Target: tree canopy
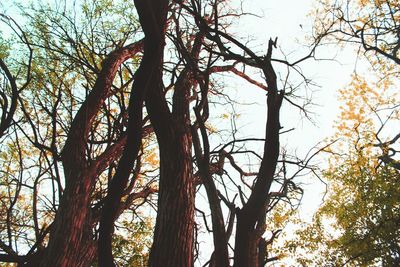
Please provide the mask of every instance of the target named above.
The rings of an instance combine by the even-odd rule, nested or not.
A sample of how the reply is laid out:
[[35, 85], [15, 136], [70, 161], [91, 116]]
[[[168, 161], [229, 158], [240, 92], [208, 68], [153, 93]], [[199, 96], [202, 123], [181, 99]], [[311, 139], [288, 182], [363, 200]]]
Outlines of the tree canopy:
[[[81, 0], [72, 3], [64, 2], [14, 4], [13, 9], [0, 11], [0, 21], [4, 28], [0, 40], [0, 206], [0, 262], [22, 266], [171, 266], [256, 267], [296, 257], [301, 264], [397, 265], [399, 260], [399, 202], [397, 144], [400, 135], [389, 130], [399, 119], [398, 98], [392, 89], [398, 86], [399, 48], [399, 7], [395, 1], [322, 1], [317, 10], [313, 37], [308, 37], [308, 45], [293, 59], [280, 49], [278, 38], [273, 35], [265, 45], [249, 40], [246, 33], [234, 32], [239, 21], [249, 15], [237, 1], [100, 0]], [[282, 136], [293, 130], [290, 120], [279, 114], [301, 114], [308, 118], [309, 93], [313, 84], [302, 70], [303, 64], [313, 64], [318, 48], [333, 41], [340, 44], [354, 44], [358, 54], [366, 55], [377, 78], [363, 78], [355, 73], [350, 84], [339, 92], [343, 103], [334, 138], [314, 148], [302, 148], [310, 152], [300, 157], [282, 142]], [[327, 199], [314, 217], [314, 221], [278, 250], [272, 247], [302, 201], [304, 180], [310, 177], [322, 177], [331, 186]], [[264, 99], [265, 114], [260, 119], [263, 136], [254, 136], [240, 116], [249, 106], [245, 99], [249, 90], [258, 90]], [[313, 158], [328, 152], [329, 167], [315, 166]]]
[[352, 1], [332, 2], [326, 1], [322, 6], [326, 16], [317, 24], [317, 28], [328, 35], [329, 40], [344, 45], [351, 45], [358, 51], [358, 55], [366, 58], [370, 64], [369, 77], [364, 77], [359, 73], [354, 74], [350, 83], [339, 91], [339, 99], [342, 104], [339, 117], [336, 123], [336, 133], [332, 138], [336, 143], [327, 149], [329, 164], [323, 174], [329, 185], [327, 198], [315, 215], [311, 223], [304, 224], [302, 229], [297, 232], [298, 238], [287, 243], [289, 250], [298, 255], [298, 262], [303, 265], [313, 264], [331, 266], [397, 266], [400, 260], [399, 245], [399, 204], [400, 198], [397, 184], [399, 179], [398, 146], [399, 97], [397, 93], [399, 73], [399, 54], [400, 40], [398, 18], [400, 14], [397, 1]]

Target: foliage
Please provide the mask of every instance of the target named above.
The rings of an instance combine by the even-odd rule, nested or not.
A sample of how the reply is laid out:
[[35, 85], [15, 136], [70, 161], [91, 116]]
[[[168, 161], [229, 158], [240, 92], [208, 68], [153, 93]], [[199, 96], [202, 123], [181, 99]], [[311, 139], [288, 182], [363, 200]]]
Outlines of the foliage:
[[332, 1], [322, 1], [315, 11], [316, 21], [316, 36], [322, 36], [325, 43], [333, 43], [354, 48], [358, 55], [369, 60], [371, 69], [363, 79], [360, 75], [354, 74], [349, 85], [339, 91], [339, 99], [342, 103], [341, 110], [336, 126], [337, 133], [331, 138], [336, 142], [325, 151], [329, 153], [327, 168], [323, 174], [329, 185], [327, 198], [315, 215], [311, 223], [303, 223], [295, 239], [287, 242], [287, 248], [290, 253], [294, 253], [298, 263], [304, 266], [312, 265], [325, 266], [398, 266], [400, 261], [399, 218], [400, 202], [398, 152], [398, 130], [400, 117], [399, 104], [400, 100], [397, 93], [400, 63], [399, 59], [400, 37], [399, 19], [400, 15], [400, 7], [397, 1]]
[[325, 36], [327, 41], [339, 43], [342, 45], [353, 44], [360, 55], [365, 55], [377, 69], [384, 68], [390, 71], [394, 64], [400, 64], [400, 26], [398, 22], [400, 21], [400, 8], [398, 0], [387, 0], [383, 1], [371, 0], [361, 0], [359, 1], [345, 0], [336, 1], [332, 0], [323, 0], [315, 11], [316, 23], [316, 35], [321, 35]]
[[148, 258], [151, 245], [152, 241], [152, 229], [153, 227], [150, 218], [143, 218], [145, 219], [137, 222], [131, 221], [123, 221], [121, 226], [117, 226], [117, 229], [122, 228], [120, 232], [113, 237], [114, 256], [119, 266], [134, 266], [143, 267], [147, 266]]
[[[340, 91], [340, 98], [344, 104], [341, 108], [340, 118], [337, 122], [337, 132], [334, 138], [338, 140], [336, 144], [329, 148], [329, 168], [325, 171], [324, 176], [329, 183], [329, 189], [327, 198], [316, 214], [311, 224], [304, 224], [302, 230], [298, 231], [297, 241], [289, 241], [288, 246], [291, 252], [298, 253], [298, 262], [304, 265], [313, 264], [329, 266], [395, 266], [399, 264], [400, 256], [400, 212], [400, 188], [397, 186], [400, 180], [399, 170], [391, 164], [386, 164], [380, 160], [383, 148], [380, 144], [387, 142], [390, 138], [391, 131], [385, 133], [384, 128], [388, 128], [399, 121], [399, 111], [395, 108], [399, 100], [396, 94], [391, 93], [392, 84], [388, 82], [382, 82], [370, 85], [362, 78], [354, 76], [350, 85]], [[389, 134], [384, 141], [383, 134]]]

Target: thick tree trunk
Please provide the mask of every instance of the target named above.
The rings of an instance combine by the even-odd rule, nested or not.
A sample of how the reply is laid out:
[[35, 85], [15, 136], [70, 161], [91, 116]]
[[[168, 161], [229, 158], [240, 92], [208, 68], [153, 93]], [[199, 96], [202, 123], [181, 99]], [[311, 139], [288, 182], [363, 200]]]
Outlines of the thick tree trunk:
[[90, 210], [89, 203], [91, 182], [89, 177], [81, 177], [82, 182], [73, 187], [67, 187], [64, 193], [55, 221], [53, 222], [51, 236], [45, 256], [41, 262], [40, 266], [46, 267], [51, 266], [68, 267], [72, 266], [81, 267], [89, 267], [95, 258], [96, 248], [92, 233], [92, 227], [90, 221]]
[[140, 65], [134, 76], [135, 79], [133, 85], [128, 108], [129, 112], [129, 120], [127, 132], [128, 138], [123, 154], [118, 164], [118, 167], [108, 189], [108, 193], [102, 211], [99, 229], [98, 252], [99, 267], [106, 267], [115, 266], [112, 251], [112, 236], [114, 229], [114, 223], [118, 216], [120, 202], [122, 197], [135, 161], [137, 159], [141, 143], [142, 133], [142, 109], [147, 91], [151, 88], [158, 87], [162, 76], [163, 53], [165, 41], [164, 32], [166, 21], [166, 0], [163, 5], [159, 5], [158, 1], [153, 1], [141, 2], [135, 1], [136, 7], [139, 15], [139, 19], [145, 35], [144, 42], [144, 54]]
[[136, 53], [142, 49], [142, 42], [138, 42], [112, 52], [104, 61], [102, 65], [102, 69], [91, 92], [77, 113], [71, 125], [67, 140], [62, 153], [62, 159], [64, 170], [66, 184], [55, 219], [51, 227], [49, 242], [39, 266], [46, 267], [54, 266], [61, 267], [80, 266], [84, 267], [89, 266], [95, 256], [96, 249], [92, 232], [92, 228], [93, 224], [90, 212], [90, 197], [96, 180], [102, 169], [100, 166], [104, 165], [104, 161], [108, 162], [111, 155], [102, 154], [98, 159], [89, 163], [86, 158], [86, 148], [89, 132], [93, 121], [105, 99], [109, 96], [111, 87], [116, 73], [121, 64]]
[[258, 267], [264, 267], [266, 263], [267, 249], [267, 243], [265, 239], [261, 237], [258, 243]]
[[146, 100], [146, 106], [157, 137], [160, 153], [160, 180], [159, 185], [158, 208], [153, 244], [150, 252], [149, 267], [189, 267], [193, 266], [194, 210], [194, 181], [192, 175], [192, 140], [190, 128], [189, 100], [190, 84], [189, 73], [184, 69], [176, 83], [173, 101], [173, 113], [170, 112], [164, 96], [162, 81], [159, 79], [159, 86], [152, 89]]
[[160, 76], [153, 80], [153, 84], [146, 97], [146, 107], [158, 141], [160, 154], [160, 176], [158, 202], [158, 208], [153, 243], [150, 253], [149, 266], [154, 267], [193, 267], [194, 221], [194, 183], [192, 175], [192, 140], [190, 128], [190, 119], [189, 106], [190, 90], [192, 85], [189, 67], [182, 71], [175, 85], [173, 100], [173, 111], [170, 111], [165, 97], [162, 79], [162, 61], [160, 67]]
[[193, 245], [194, 223], [194, 192], [192, 174], [191, 147], [191, 140], [185, 135], [178, 134], [174, 139], [169, 140], [170, 144], [165, 147], [160, 145], [161, 158], [160, 167], [160, 180], [158, 204], [158, 210], [153, 244], [150, 255], [149, 266], [154, 267], [162, 266], [165, 267], [189, 267], [193, 266]]
[[236, 230], [235, 245], [235, 254], [234, 267], [253, 267], [254, 261], [255, 261], [254, 256], [254, 248], [251, 243], [254, 229], [252, 228], [245, 215], [238, 209], [236, 214], [237, 220]]

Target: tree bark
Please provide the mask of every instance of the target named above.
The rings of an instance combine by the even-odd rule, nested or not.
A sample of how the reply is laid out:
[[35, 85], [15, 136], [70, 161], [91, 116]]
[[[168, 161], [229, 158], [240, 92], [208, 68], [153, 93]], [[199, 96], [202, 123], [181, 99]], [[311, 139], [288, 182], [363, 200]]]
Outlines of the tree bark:
[[257, 224], [263, 224], [262, 219], [265, 212], [265, 207], [268, 200], [268, 195], [274, 176], [279, 154], [279, 133], [280, 127], [279, 114], [284, 94], [284, 92], [277, 89], [276, 75], [271, 63], [272, 46], [276, 43], [270, 40], [265, 61], [262, 67], [268, 86], [267, 105], [266, 140], [264, 146], [264, 153], [257, 179], [247, 203], [241, 209], [237, 209], [237, 220], [235, 244], [234, 267], [253, 267], [258, 265], [258, 243], [260, 236], [260, 226]]
[[53, 224], [54, 229], [51, 233], [51, 237], [43, 259], [39, 266], [53, 266], [68, 267], [70, 266], [85, 267], [89, 266], [95, 258], [96, 249], [92, 234], [92, 228], [90, 222], [90, 212], [88, 203], [90, 203], [90, 177], [83, 177], [82, 182], [78, 183], [73, 187], [67, 187], [64, 193], [56, 219]]
[[173, 109], [171, 113], [164, 95], [164, 89], [161, 76], [150, 89], [146, 98], [146, 107], [158, 141], [160, 154], [160, 176], [158, 202], [158, 209], [153, 244], [150, 253], [149, 266], [154, 267], [193, 267], [194, 209], [194, 181], [192, 175], [192, 139], [190, 129], [190, 119], [189, 106], [190, 90], [192, 85], [190, 69], [186, 68], [181, 73], [175, 85], [173, 100]]
[[193, 266], [193, 248], [194, 214], [194, 192], [192, 176], [191, 147], [191, 140], [184, 134], [178, 133], [169, 140], [170, 145], [160, 145], [160, 179], [158, 203], [158, 210], [153, 244], [150, 255], [149, 266], [154, 267], [158, 266], [171, 267], [189, 267]]
[[135, 79], [132, 88], [128, 109], [129, 113], [127, 135], [127, 142], [122, 156], [120, 160], [115, 174], [111, 181], [105, 201], [100, 221], [98, 247], [98, 262], [100, 267], [106, 267], [115, 266], [112, 251], [112, 235], [114, 231], [114, 223], [119, 214], [120, 205], [122, 196], [135, 161], [137, 159], [141, 144], [142, 130], [142, 109], [146, 94], [149, 88], [158, 87], [162, 76], [163, 52], [165, 42], [164, 40], [165, 36], [164, 32], [166, 21], [167, 1], [163, 1], [163, 4], [157, 5], [158, 1], [148, 1], [144, 3], [139, 1], [135, 1], [136, 7], [139, 15], [139, 19], [145, 35], [144, 42], [144, 54], [140, 65], [134, 76]]
[[157, 137], [160, 153], [160, 177], [158, 203], [158, 209], [153, 243], [150, 254], [149, 265], [153, 267], [159, 266], [172, 267], [193, 267], [194, 210], [194, 181], [192, 175], [192, 151], [191, 153], [192, 139], [190, 129], [189, 98], [189, 81], [187, 75], [183, 73], [176, 84], [173, 103], [173, 113], [170, 113], [163, 92], [162, 82], [160, 79], [158, 88], [154, 87], [151, 92], [146, 101], [146, 106]]
[[94, 258], [96, 250], [92, 230], [92, 224], [90, 206], [90, 196], [99, 173], [98, 166], [99, 162], [95, 161], [89, 163], [86, 158], [86, 146], [91, 125], [101, 106], [109, 95], [114, 78], [119, 66], [125, 61], [136, 53], [142, 49], [142, 43], [138, 42], [112, 52], [104, 61], [102, 65], [102, 69], [91, 92], [78, 111], [72, 123], [62, 154], [62, 160], [66, 183], [64, 192], [60, 200], [59, 208], [51, 228], [49, 242], [39, 266], [47, 267], [50, 266], [80, 266], [85, 267], [90, 265]]

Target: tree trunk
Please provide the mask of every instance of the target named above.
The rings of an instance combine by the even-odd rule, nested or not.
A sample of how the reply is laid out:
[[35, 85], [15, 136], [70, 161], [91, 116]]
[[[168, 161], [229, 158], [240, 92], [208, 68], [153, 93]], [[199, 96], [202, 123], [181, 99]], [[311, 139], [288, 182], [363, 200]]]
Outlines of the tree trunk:
[[46, 251], [44, 257], [39, 266], [48, 267], [48, 266], [71, 267], [69, 266], [84, 267], [90, 266], [95, 257], [96, 250], [92, 232], [92, 226], [90, 222], [90, 189], [93, 185], [91, 178], [82, 175], [80, 178], [81, 182], [77, 182], [74, 186], [67, 187], [61, 200], [59, 209], [55, 220], [52, 225], [51, 237]]
[[267, 105], [266, 140], [264, 146], [264, 153], [254, 187], [250, 196], [246, 204], [241, 209], [237, 209], [237, 220], [235, 244], [234, 267], [250, 267], [257, 266], [258, 262], [258, 242], [261, 235], [265, 229], [261, 228], [266, 226], [264, 216], [266, 204], [268, 200], [268, 194], [274, 177], [279, 155], [279, 138], [280, 124], [279, 115], [282, 102], [285, 92], [277, 90], [276, 75], [271, 63], [272, 47], [276, 44], [270, 39], [266, 58], [265, 65], [262, 69], [266, 78], [268, 86]]
[[267, 250], [267, 243], [265, 239], [264, 238], [260, 238], [258, 245], [258, 267], [264, 267], [266, 262]]
[[[195, 200], [194, 183], [192, 175], [192, 138], [191, 134], [189, 105], [190, 91], [192, 87], [190, 66], [181, 71], [175, 85], [173, 98], [172, 113], [169, 109], [168, 103], [165, 98], [164, 87], [162, 79], [162, 62], [160, 62], [160, 76], [154, 79], [146, 97], [146, 107], [158, 141], [160, 154], [160, 169], [158, 207], [153, 243], [150, 253], [149, 266], [154, 267], [193, 267], [194, 221], [194, 206]], [[192, 55], [195, 59], [198, 55], [193, 51]]]
[[136, 53], [142, 49], [142, 42], [138, 42], [120, 49], [113, 51], [103, 62], [101, 71], [92, 90], [87, 98], [78, 111], [72, 123], [62, 154], [62, 159], [64, 170], [66, 185], [53, 223], [51, 227], [49, 242], [39, 266], [45, 267], [54, 266], [60, 267], [67, 266], [80, 266], [85, 267], [90, 265], [94, 258], [96, 250], [92, 231], [93, 224], [90, 212], [90, 197], [97, 178], [103, 169], [99, 166], [105, 164], [101, 160], [109, 160], [108, 156], [102, 157], [105, 153], [92, 162], [88, 162], [86, 156], [86, 149], [88, 137], [92, 123], [99, 109], [109, 95], [112, 84], [116, 73], [120, 65]]
[[173, 99], [173, 113], [170, 112], [165, 98], [161, 78], [158, 87], [153, 87], [146, 100], [146, 106], [158, 140], [160, 155], [160, 180], [159, 185], [158, 208], [153, 244], [150, 253], [149, 266], [154, 267], [193, 267], [194, 211], [195, 196], [194, 191], [194, 181], [192, 175], [192, 138], [190, 129], [189, 97], [190, 87], [190, 73], [185, 69], [181, 74], [176, 83]]
[[237, 267], [256, 267], [258, 262], [256, 247], [254, 243], [254, 229], [251, 225], [248, 219], [241, 211], [242, 210], [237, 210], [237, 223], [236, 227], [235, 248], [235, 252], [234, 257], [235, 255], [234, 266]]
[[165, 267], [189, 267], [193, 266], [193, 246], [194, 224], [194, 192], [192, 176], [191, 145], [191, 140], [186, 136], [178, 133], [173, 139], [169, 140], [170, 144], [165, 147], [160, 144], [160, 181], [158, 203], [158, 210], [153, 244], [150, 255], [149, 266], [154, 267], [162, 266]]
[[[139, 67], [134, 75], [134, 79], [128, 107], [128, 115], [127, 140], [122, 156], [118, 162], [118, 166], [109, 186], [102, 211], [99, 228], [98, 253], [98, 261], [100, 267], [106, 267], [115, 266], [112, 251], [112, 237], [114, 230], [114, 222], [118, 217], [121, 200], [135, 161], [137, 160], [142, 141], [143, 107], [144, 100], [148, 90], [153, 87], [157, 87], [162, 75], [162, 68], [164, 44], [164, 29], [166, 21], [166, 7], [160, 6], [156, 8], [149, 3], [137, 3], [136, 7], [139, 15], [139, 19], [145, 35], [144, 42], [143, 56]], [[156, 17], [159, 21], [154, 20]]]

